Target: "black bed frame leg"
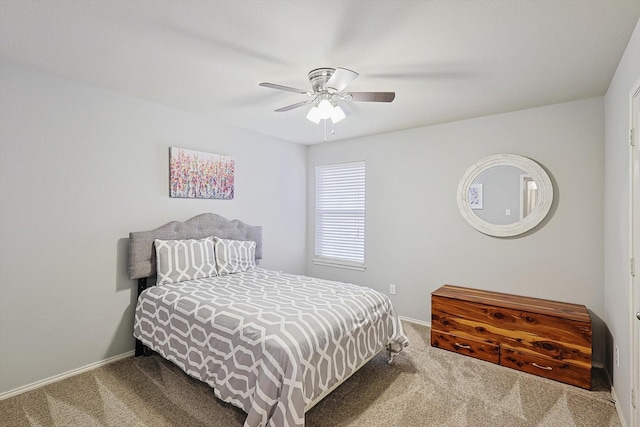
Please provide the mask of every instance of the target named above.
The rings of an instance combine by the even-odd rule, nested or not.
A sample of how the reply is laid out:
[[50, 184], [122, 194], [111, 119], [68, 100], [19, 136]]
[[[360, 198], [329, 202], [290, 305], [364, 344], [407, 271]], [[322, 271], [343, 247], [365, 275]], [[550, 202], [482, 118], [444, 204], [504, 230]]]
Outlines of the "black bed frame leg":
[[148, 347], [143, 344], [140, 340], [136, 339], [135, 352], [135, 357], [144, 356], [149, 356], [152, 354], [152, 350]]
[[[135, 349], [135, 357], [144, 356], [149, 356], [152, 354], [152, 350], [143, 344], [141, 341], [136, 338]], [[147, 282], [146, 278], [139, 278], [138, 281], [138, 298], [141, 293], [145, 290], [147, 286]]]

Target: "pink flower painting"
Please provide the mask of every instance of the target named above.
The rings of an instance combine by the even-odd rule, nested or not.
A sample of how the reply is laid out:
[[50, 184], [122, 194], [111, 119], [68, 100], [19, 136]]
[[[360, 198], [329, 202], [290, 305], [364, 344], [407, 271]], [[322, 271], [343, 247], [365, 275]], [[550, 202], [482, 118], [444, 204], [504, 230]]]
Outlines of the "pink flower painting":
[[171, 147], [170, 152], [170, 197], [183, 198], [228, 199], [234, 199], [234, 181], [235, 163], [232, 157]]

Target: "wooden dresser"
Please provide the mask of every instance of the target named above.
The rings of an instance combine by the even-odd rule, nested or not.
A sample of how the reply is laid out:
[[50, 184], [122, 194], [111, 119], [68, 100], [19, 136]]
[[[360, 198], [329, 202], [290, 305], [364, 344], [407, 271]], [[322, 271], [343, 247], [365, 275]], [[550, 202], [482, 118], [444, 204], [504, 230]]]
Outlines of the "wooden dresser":
[[432, 293], [432, 312], [431, 345], [437, 347], [587, 389], [591, 388], [592, 325], [586, 306], [447, 285], [445, 285]]

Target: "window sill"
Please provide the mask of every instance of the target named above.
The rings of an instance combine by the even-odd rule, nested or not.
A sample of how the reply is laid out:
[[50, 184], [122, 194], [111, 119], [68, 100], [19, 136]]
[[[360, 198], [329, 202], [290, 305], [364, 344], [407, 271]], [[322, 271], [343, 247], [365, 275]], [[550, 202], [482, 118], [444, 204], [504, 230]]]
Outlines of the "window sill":
[[322, 258], [315, 258], [311, 260], [314, 264], [324, 266], [347, 269], [359, 271], [366, 271], [366, 266], [362, 263], [353, 262], [341, 260], [328, 259]]

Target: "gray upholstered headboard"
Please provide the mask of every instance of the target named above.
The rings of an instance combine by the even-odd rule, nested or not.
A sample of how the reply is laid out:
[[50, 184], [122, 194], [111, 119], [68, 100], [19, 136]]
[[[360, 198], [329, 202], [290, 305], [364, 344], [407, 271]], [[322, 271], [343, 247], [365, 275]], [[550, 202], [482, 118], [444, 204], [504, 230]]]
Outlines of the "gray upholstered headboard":
[[155, 239], [173, 240], [182, 239], [196, 239], [214, 236], [225, 239], [244, 240], [256, 241], [256, 260], [262, 259], [262, 227], [249, 225], [238, 220], [229, 220], [219, 215], [212, 213], [204, 213], [183, 222], [174, 221], [152, 230], [139, 232], [131, 232], [129, 244], [129, 279], [139, 279], [154, 276], [156, 272], [156, 257], [154, 243]]

